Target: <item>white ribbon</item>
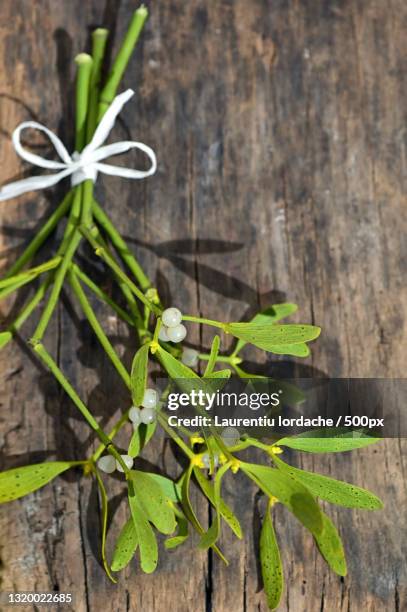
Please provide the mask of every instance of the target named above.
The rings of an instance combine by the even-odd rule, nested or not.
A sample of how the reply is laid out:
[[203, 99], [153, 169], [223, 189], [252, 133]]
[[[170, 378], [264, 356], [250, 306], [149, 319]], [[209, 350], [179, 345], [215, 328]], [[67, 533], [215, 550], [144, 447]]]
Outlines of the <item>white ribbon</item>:
[[[126, 103], [134, 94], [134, 90], [128, 89], [113, 100], [99, 124], [90, 143], [83, 149], [81, 153], [75, 152], [70, 156], [61, 140], [51, 131], [43, 125], [33, 121], [22, 122], [13, 132], [12, 140], [16, 153], [24, 160], [36, 166], [59, 171], [55, 173], [31, 177], [5, 185], [0, 190], [0, 202], [15, 197], [30, 191], [43, 189], [54, 185], [67, 176], [71, 176], [72, 187], [88, 179], [95, 182], [98, 172], [110, 175], [133, 179], [142, 179], [154, 174], [157, 167], [155, 152], [149, 147], [141, 142], [129, 141], [121, 141], [109, 145], [101, 146], [105, 141], [114, 125], [117, 117]], [[20, 133], [27, 128], [32, 128], [44, 132], [49, 138], [62, 162], [47, 159], [25, 150], [20, 141]], [[108, 157], [126, 152], [134, 148], [141, 150], [149, 157], [151, 165], [147, 172], [124, 167], [100, 163], [100, 161]]]

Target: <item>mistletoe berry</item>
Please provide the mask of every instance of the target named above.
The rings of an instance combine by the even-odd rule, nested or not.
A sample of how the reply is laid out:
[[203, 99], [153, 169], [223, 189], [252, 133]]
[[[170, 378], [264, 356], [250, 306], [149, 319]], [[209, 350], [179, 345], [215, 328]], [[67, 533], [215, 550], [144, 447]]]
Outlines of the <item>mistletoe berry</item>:
[[116, 469], [116, 460], [110, 455], [105, 455], [100, 458], [97, 463], [98, 468], [102, 471], [108, 474], [109, 474], [113, 473]]
[[[132, 469], [134, 461], [133, 458], [128, 455], [121, 455], [121, 458], [128, 469]], [[123, 473], [124, 471], [123, 467], [120, 464], [118, 460], [116, 460], [116, 467], [119, 472]]]
[[199, 359], [199, 352], [194, 349], [188, 348], [184, 348], [183, 351], [181, 359], [182, 363], [190, 367], [196, 367], [198, 363]]
[[156, 412], [155, 408], [151, 407], [152, 408], [144, 408], [144, 409], [140, 411], [140, 418], [142, 423], [147, 425], [153, 423], [156, 419]]
[[222, 432], [221, 437], [226, 446], [234, 447], [239, 441], [240, 439], [240, 434], [238, 430], [236, 428], [232, 427], [226, 427]]
[[170, 341], [174, 343], [178, 343], [184, 340], [187, 334], [187, 330], [183, 324], [180, 324], [174, 327], [168, 327], [167, 330], [168, 337]]
[[179, 308], [171, 307], [164, 310], [162, 314], [162, 319], [163, 325], [169, 328], [173, 328], [178, 327], [182, 320], [182, 314]]
[[168, 328], [164, 325], [162, 325], [159, 331], [158, 335], [158, 339], [164, 342], [168, 342], [170, 340], [168, 334]]
[[155, 389], [149, 388], [147, 388], [144, 393], [143, 399], [141, 403], [141, 404], [144, 409], [153, 409], [157, 406], [158, 400], [158, 395]]
[[135, 428], [140, 424], [141, 420], [140, 410], [137, 406], [132, 406], [129, 411], [128, 415], [130, 420]]

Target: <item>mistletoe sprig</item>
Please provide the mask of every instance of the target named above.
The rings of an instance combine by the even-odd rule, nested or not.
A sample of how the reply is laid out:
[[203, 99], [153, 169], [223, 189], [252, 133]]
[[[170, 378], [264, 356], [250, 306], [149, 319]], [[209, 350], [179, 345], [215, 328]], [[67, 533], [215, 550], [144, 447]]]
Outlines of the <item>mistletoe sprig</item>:
[[[268, 500], [260, 537], [260, 558], [267, 601], [271, 609], [277, 608], [283, 589], [283, 572], [272, 520], [273, 505], [281, 503], [310, 531], [322, 555], [333, 570], [341, 576], [346, 575], [346, 563], [341, 539], [334, 525], [318, 504], [319, 499], [346, 507], [372, 510], [382, 508], [380, 500], [371, 493], [353, 485], [293, 467], [280, 458], [284, 448], [316, 453], [347, 451], [365, 446], [377, 440], [365, 437], [324, 437], [317, 433], [287, 437], [269, 444], [235, 431], [190, 432], [181, 427], [170, 427], [163, 408], [172, 383], [189, 390], [228, 380], [232, 372], [242, 378], [257, 378], [242, 369], [240, 353], [247, 343], [271, 353], [308, 357], [309, 343], [318, 337], [321, 329], [312, 325], [279, 323], [298, 309], [294, 304], [277, 304], [258, 314], [249, 322], [223, 322], [183, 314], [175, 307], [164, 308], [157, 291], [118, 231], [93, 195], [93, 179], [86, 178], [72, 188], [0, 282], [0, 300], [38, 279], [40, 284], [13, 321], [0, 335], [0, 349], [8, 344], [35, 310], [40, 309], [39, 322], [29, 342], [34, 352], [55, 377], [101, 442], [93, 454], [79, 461], [53, 461], [11, 469], [0, 474], [0, 503], [9, 502], [37, 490], [68, 469], [82, 467], [84, 477], [95, 477], [99, 488], [102, 512], [101, 556], [107, 575], [115, 583], [114, 574], [124, 568], [137, 553], [142, 571], [152, 573], [158, 564], [157, 533], [166, 535], [165, 547], [170, 550], [182, 545], [193, 530], [199, 535], [198, 549], [211, 549], [227, 564], [227, 560], [218, 544], [224, 522], [241, 539], [243, 532], [237, 517], [222, 497], [221, 485], [224, 477], [241, 472], [262, 491]], [[66, 283], [70, 286], [73, 295], [129, 393], [129, 407], [108, 433], [104, 431], [44, 345], [44, 336]], [[101, 84], [102, 67], [108, 31], [98, 28], [92, 34], [92, 54], [77, 55], [75, 150], [80, 153], [91, 140], [114, 99], [125, 69], [147, 17], [147, 10], [142, 6], [135, 12], [124, 40], [105, 83]], [[154, 436], [158, 425], [186, 457], [189, 466], [174, 479], [133, 468], [134, 462]], [[92, 307], [89, 292], [107, 305], [134, 331], [135, 342], [139, 345], [129, 372], [112, 345]], [[122, 473], [128, 492], [129, 518], [123, 526], [110, 561], [106, 549], [108, 514], [107, 476], [117, 470]], [[75, 257], [82, 242], [87, 242], [112, 276], [124, 298], [125, 306], [120, 305], [83, 271]], [[238, 340], [230, 353], [220, 351], [221, 337], [215, 334], [209, 353], [200, 353], [181, 344], [187, 333], [184, 323], [210, 326]], [[191, 502], [190, 490], [193, 480], [214, 509], [214, 519], [207, 529], [201, 524]], [[37, 265], [31, 265], [48, 237], [60, 224], [65, 224], [63, 237], [54, 257]], [[160, 398], [156, 390], [147, 386], [149, 366], [153, 361], [160, 364], [171, 382]], [[132, 430], [126, 455], [121, 454], [113, 440], [124, 426]], [[255, 447], [263, 451], [266, 462], [262, 464], [244, 461], [245, 450]], [[206, 365], [202, 377], [195, 372], [199, 363]]]

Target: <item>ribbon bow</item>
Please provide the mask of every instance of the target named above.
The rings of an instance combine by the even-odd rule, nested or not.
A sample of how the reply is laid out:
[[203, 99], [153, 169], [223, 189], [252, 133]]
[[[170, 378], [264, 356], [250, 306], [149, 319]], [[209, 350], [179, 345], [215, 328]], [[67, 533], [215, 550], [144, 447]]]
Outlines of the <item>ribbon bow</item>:
[[[23, 159], [36, 166], [60, 171], [52, 174], [30, 177], [3, 186], [0, 190], [0, 201], [11, 199], [29, 191], [38, 190], [53, 186], [67, 176], [71, 176], [72, 187], [88, 179], [95, 182], [98, 172], [110, 175], [133, 179], [142, 179], [155, 173], [157, 166], [156, 157], [154, 151], [143, 143], [132, 141], [122, 141], [102, 146], [114, 125], [117, 118], [123, 107], [134, 94], [133, 90], [129, 89], [114, 98], [95, 131], [92, 140], [80, 153], [75, 152], [70, 156], [61, 140], [50, 130], [40, 123], [29, 121], [21, 123], [13, 132], [12, 140], [16, 153]], [[44, 132], [50, 140], [62, 161], [53, 161], [27, 151], [20, 142], [20, 133], [27, 128], [33, 128]], [[134, 148], [142, 151], [150, 158], [151, 166], [147, 171], [143, 171], [102, 163], [100, 161], [114, 155], [123, 153]]]

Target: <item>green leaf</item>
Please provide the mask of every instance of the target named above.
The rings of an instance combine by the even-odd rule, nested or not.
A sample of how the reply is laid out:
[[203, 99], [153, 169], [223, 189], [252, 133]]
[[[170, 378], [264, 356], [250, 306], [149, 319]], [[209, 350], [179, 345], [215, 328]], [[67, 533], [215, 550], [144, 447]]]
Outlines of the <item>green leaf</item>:
[[178, 387], [184, 392], [189, 393], [193, 390], [198, 390], [202, 389], [204, 392], [211, 393], [212, 391], [210, 384], [210, 381], [205, 381], [201, 378], [191, 369], [166, 351], [160, 346], [157, 350], [157, 355], [160, 361], [170, 378], [174, 379]]
[[128, 450], [127, 452], [130, 457], [134, 458], [138, 456], [141, 450], [140, 431], [140, 424], [133, 432], [129, 445]]
[[134, 458], [138, 456], [154, 434], [157, 426], [156, 421], [147, 425], [142, 423], [134, 430], [131, 438], [128, 449], [128, 455]]
[[[238, 538], [242, 539], [242, 532], [240, 524], [236, 516], [227, 504], [221, 499], [219, 500], [218, 509], [222, 517]], [[208, 499], [212, 505], [216, 507], [214, 491], [214, 487], [213, 486], [204, 475], [199, 468], [195, 467], [194, 472], [195, 477], [204, 494]]]
[[358, 434], [358, 437], [350, 437], [348, 432], [342, 435], [341, 434], [328, 437], [325, 429], [320, 430], [315, 430], [297, 435], [284, 438], [278, 441], [278, 446], [285, 446], [297, 450], [316, 453], [342, 452], [365, 447], [378, 441], [381, 439]]
[[352, 508], [359, 508], [369, 510], [374, 510], [383, 508], [383, 504], [378, 497], [366, 490], [351, 484], [318, 474], [305, 471], [294, 467], [285, 463], [274, 455], [273, 460], [281, 471], [293, 477], [297, 482], [301, 482], [314, 496], [334, 504]]
[[284, 587], [284, 580], [283, 569], [278, 545], [269, 508], [263, 522], [260, 537], [260, 559], [263, 582], [268, 605], [271, 610], [275, 610], [278, 606], [281, 598]]
[[220, 528], [219, 520], [219, 516], [216, 512], [214, 520], [206, 532], [202, 535], [198, 545], [199, 549], [206, 550], [217, 543], [216, 542], [219, 536]]
[[296, 344], [274, 345], [268, 350], [274, 354], [289, 355], [305, 358], [310, 355], [310, 350], [306, 343], [297, 343]]
[[13, 337], [11, 332], [7, 331], [0, 333], [0, 349], [1, 349], [7, 345], [8, 343], [12, 338]]
[[[258, 313], [251, 319], [250, 324], [271, 325], [296, 312], [298, 308], [297, 304], [285, 303], [273, 305]], [[247, 343], [243, 340], [239, 339], [234, 350], [234, 354], [237, 354], [243, 347]]]
[[304, 526], [314, 534], [321, 533], [323, 526], [321, 511], [314, 498], [306, 487], [288, 474], [278, 469], [260, 465], [241, 462], [241, 469], [249, 475], [270, 498], [275, 497], [288, 508]]
[[[190, 483], [193, 467], [191, 462], [189, 466], [180, 479], [182, 502], [182, 506], [186, 517], [198, 533], [202, 536], [205, 532], [195, 513], [191, 503], [189, 491]], [[212, 547], [214, 551], [223, 562], [228, 566], [228, 561], [220, 550], [215, 544]]]
[[296, 406], [302, 403], [306, 400], [306, 394], [299, 388], [287, 382], [275, 379], [269, 379], [269, 384], [272, 383], [270, 386], [270, 391], [282, 391], [281, 398], [281, 402], [285, 405], [292, 406]]
[[210, 354], [208, 362], [204, 373], [204, 377], [209, 376], [213, 371], [216, 364], [216, 360], [219, 352], [220, 341], [220, 337], [217, 335], [215, 335], [212, 342]]
[[149, 471], [148, 476], [152, 479], [158, 484], [166, 498], [173, 502], [179, 502], [181, 499], [181, 487], [179, 484], [168, 478], [159, 474], [151, 473]]
[[257, 347], [267, 351], [286, 354], [293, 354], [306, 357], [304, 343], [316, 339], [320, 333], [320, 328], [312, 325], [289, 324], [283, 325], [268, 325], [252, 323], [228, 323], [224, 325], [224, 330], [247, 343], [250, 343]]
[[146, 388], [148, 363], [149, 345], [147, 344], [140, 347], [136, 353], [132, 363], [131, 374], [131, 386], [132, 400], [135, 406], [140, 406], [143, 400], [144, 393]]
[[230, 463], [226, 463], [217, 470], [213, 489], [214, 493], [213, 497], [216, 514], [212, 523], [208, 530], [203, 534], [199, 543], [199, 548], [203, 549], [207, 549], [215, 544], [220, 534], [220, 516], [221, 488], [221, 481], [224, 475], [230, 468]]
[[347, 568], [345, 555], [341, 539], [335, 526], [328, 516], [322, 512], [324, 527], [322, 533], [318, 535], [314, 535], [315, 540], [322, 555], [334, 572], [341, 576], [346, 576], [347, 572]]
[[[249, 379], [253, 382], [254, 388], [257, 379], [261, 381], [267, 381], [268, 388], [270, 392], [282, 390], [282, 400], [284, 404], [291, 406], [297, 405], [302, 403], [306, 400], [306, 396], [301, 389], [289, 383], [276, 379], [272, 379], [262, 375], [253, 374], [245, 371], [235, 364], [233, 367], [240, 378]], [[263, 391], [262, 383], [260, 381], [259, 387], [259, 391]]]
[[68, 469], [79, 465], [83, 465], [84, 462], [80, 461], [65, 462], [61, 461], [56, 461], [37, 464], [29, 465], [12, 469], [0, 473], [0, 503], [8, 502], [22, 497], [40, 488]]
[[131, 516], [122, 529], [116, 542], [113, 558], [111, 566], [111, 570], [117, 572], [126, 567], [133, 557], [136, 551], [138, 544], [137, 534], [132, 516]]
[[136, 494], [133, 482], [131, 478], [128, 482], [128, 494], [129, 504], [139, 546], [140, 556], [140, 562], [142, 570], [146, 573], [152, 573], [156, 568], [158, 561], [158, 549], [156, 537], [152, 528]]
[[177, 359], [160, 346], [159, 347], [156, 354], [161, 362], [164, 368], [172, 379], [189, 379], [201, 381], [200, 377], [190, 368]]
[[219, 370], [213, 371], [209, 374], [205, 374], [205, 379], [229, 379], [231, 375], [232, 371], [227, 368]]
[[189, 490], [191, 477], [193, 468], [193, 464], [191, 463], [183, 475], [180, 481], [181, 489], [181, 501], [184, 512], [186, 516], [197, 532], [202, 535], [205, 532], [197, 517], [191, 504]]
[[[205, 394], [212, 394], [224, 386], [225, 382], [225, 378], [211, 377], [204, 379], [200, 377], [192, 370], [174, 357], [160, 346], [157, 350], [157, 355], [160, 361], [170, 378], [174, 379], [177, 386], [184, 392], [189, 394], [193, 391], [201, 391]], [[204, 406], [196, 406], [197, 413], [203, 412]]]
[[239, 377], [245, 379], [258, 379], [267, 380], [267, 377], [262, 375], [254, 374], [245, 371], [240, 367], [236, 365], [233, 365], [234, 368]]
[[170, 534], [175, 531], [176, 525], [174, 512], [169, 503], [160, 486], [154, 478], [148, 473], [136, 470], [131, 470], [131, 477], [134, 484], [136, 495], [145, 514], [151, 523], [153, 523], [157, 530], [164, 534]]
[[177, 517], [178, 530], [176, 535], [172, 537], [167, 539], [164, 544], [166, 549], [169, 550], [174, 549], [179, 546], [185, 542], [189, 535], [188, 526], [188, 522], [183, 515], [179, 514]]
[[107, 530], [108, 508], [108, 503], [106, 491], [102, 480], [97, 470], [96, 469], [95, 473], [98, 486], [101, 498], [102, 522], [102, 540], [101, 544], [102, 552], [102, 560], [105, 571], [110, 580], [114, 583], [117, 582], [111, 574], [108, 562], [106, 556], [106, 536]]

